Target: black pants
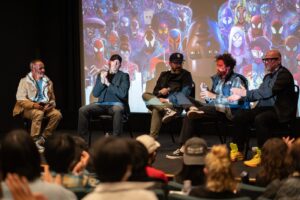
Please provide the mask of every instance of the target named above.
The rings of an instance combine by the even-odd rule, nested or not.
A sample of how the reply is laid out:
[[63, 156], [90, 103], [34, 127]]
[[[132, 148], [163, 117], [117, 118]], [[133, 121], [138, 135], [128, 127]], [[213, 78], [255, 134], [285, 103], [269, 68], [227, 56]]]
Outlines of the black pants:
[[199, 110], [204, 111], [204, 112], [199, 119], [190, 119], [186, 116], [184, 117], [182, 127], [180, 134], [179, 141], [182, 146], [189, 138], [190, 138], [194, 136], [199, 136], [199, 134], [197, 134], [197, 127], [198, 129], [202, 122], [227, 121], [229, 120], [226, 117], [225, 113], [224, 113], [217, 111], [215, 107], [206, 105], [207, 106], [204, 106], [198, 107]]
[[242, 110], [237, 113], [236, 114], [233, 120], [235, 131], [234, 130], [233, 142], [237, 144], [240, 151], [244, 150], [244, 145], [246, 141], [247, 136], [249, 136], [250, 127], [253, 126], [255, 127], [258, 147], [262, 147], [265, 142], [272, 134], [272, 132], [279, 124], [278, 118], [274, 108], [272, 107], [259, 107], [249, 110]]

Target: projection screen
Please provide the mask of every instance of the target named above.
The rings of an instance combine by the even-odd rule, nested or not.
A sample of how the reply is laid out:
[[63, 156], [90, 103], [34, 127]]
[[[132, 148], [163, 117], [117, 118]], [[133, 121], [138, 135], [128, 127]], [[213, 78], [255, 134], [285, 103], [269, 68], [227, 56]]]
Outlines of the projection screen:
[[152, 92], [158, 77], [161, 72], [169, 69], [168, 60], [170, 54], [174, 52], [182, 52], [185, 57], [184, 67], [191, 72], [196, 86], [196, 94], [198, 94], [200, 82], [205, 82], [210, 86], [210, 76], [215, 73], [214, 55], [221, 53], [228, 52], [232, 54], [238, 62], [235, 71], [243, 75], [248, 79], [251, 89], [257, 88], [260, 84], [265, 73], [261, 58], [268, 49], [279, 49], [283, 55], [282, 62], [293, 74], [296, 84], [300, 83], [300, 48], [299, 44], [300, 38], [300, 0], [212, 0], [172, 0], [82, 0], [83, 64], [84, 92], [85, 105], [95, 101], [91, 93], [97, 75], [101, 69], [107, 67], [107, 61], [111, 55], [117, 53], [121, 55], [123, 59], [121, 70], [130, 74], [130, 80], [129, 101], [131, 112], [148, 112], [141, 97], [143, 92]]

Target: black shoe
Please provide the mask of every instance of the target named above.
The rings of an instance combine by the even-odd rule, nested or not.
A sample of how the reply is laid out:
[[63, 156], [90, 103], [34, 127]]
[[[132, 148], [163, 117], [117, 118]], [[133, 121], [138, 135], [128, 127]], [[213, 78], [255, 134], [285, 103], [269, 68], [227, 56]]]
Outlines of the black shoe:
[[171, 153], [173, 154], [167, 155], [166, 154], [166, 158], [171, 159], [182, 159], [183, 155], [183, 152], [180, 151], [180, 149], [177, 149], [173, 152]]

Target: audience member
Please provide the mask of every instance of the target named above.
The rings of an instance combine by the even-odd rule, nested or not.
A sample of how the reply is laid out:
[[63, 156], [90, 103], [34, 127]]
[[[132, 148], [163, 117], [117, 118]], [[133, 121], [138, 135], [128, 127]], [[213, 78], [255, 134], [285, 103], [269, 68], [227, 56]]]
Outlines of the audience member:
[[287, 156], [288, 152], [288, 147], [287, 145], [282, 139], [278, 138], [269, 138], [264, 144], [262, 148], [262, 158], [261, 156], [262, 162], [261, 167], [256, 177], [256, 185], [260, 186], [265, 187], [274, 180], [277, 179], [281, 180], [287, 177], [288, 175], [288, 167], [286, 164], [285, 160]]
[[291, 146], [288, 159], [290, 166], [291, 170], [292, 170], [289, 177], [283, 180], [277, 179], [272, 182], [268, 185], [264, 194], [259, 198], [258, 197], [259, 200], [268, 199], [273, 199], [277, 200], [282, 199], [299, 199], [300, 197], [300, 139], [298, 138]]
[[193, 84], [192, 76], [190, 72], [182, 68], [184, 60], [183, 54], [179, 53], [174, 53], [170, 55], [169, 64], [171, 68], [169, 71], [165, 71], [161, 73], [154, 88], [153, 93], [145, 92], [142, 97], [146, 104], [147, 108], [152, 111], [152, 115], [150, 129], [150, 135], [155, 138], [157, 138], [162, 124], [162, 122], [166, 123], [172, 120], [177, 114], [181, 112], [183, 107], [187, 104], [191, 104], [187, 97], [191, 95]]
[[205, 186], [199, 186], [192, 189], [189, 195], [198, 197], [219, 199], [230, 198], [240, 196], [237, 193], [237, 188], [238, 184], [235, 180], [233, 174], [231, 170], [231, 163], [228, 157], [228, 153], [227, 149], [225, 145], [217, 145], [212, 147], [211, 151], [206, 155], [205, 160], [205, 165], [204, 172], [206, 176]]
[[126, 140], [120, 138], [110, 137], [106, 137], [99, 140], [94, 144], [92, 153], [92, 157], [96, 172], [100, 180], [100, 182], [93, 192], [84, 197], [84, 200], [104, 199], [111, 200], [119, 199], [138, 200], [142, 199], [145, 200], [155, 200], [157, 199], [154, 193], [150, 191], [146, 191], [145, 189], [152, 186], [154, 183], [144, 182], [127, 182], [127, 181], [131, 175], [132, 170], [131, 159], [131, 154], [129, 146]]
[[[41, 161], [39, 153], [37, 148], [32, 139], [26, 131], [20, 130], [16, 130], [7, 134], [2, 141], [1, 146], [0, 156], [1, 160], [1, 170], [4, 180], [6, 179], [9, 173], [14, 173], [20, 176], [24, 176], [29, 182], [29, 186], [30, 190], [34, 193], [38, 192], [44, 195], [48, 199], [71, 199], [77, 199], [75, 195], [70, 191], [66, 189], [59, 185], [45, 182], [40, 179], [41, 167]], [[3, 197], [5, 199], [11, 199], [12, 197], [6, 184], [2, 181]]]
[[49, 166], [51, 174], [44, 173], [44, 177], [53, 176], [49, 178], [55, 180], [56, 176], [60, 175], [61, 179], [61, 184], [67, 188], [85, 188], [89, 187], [88, 183], [89, 183], [87, 174], [83, 174], [83, 171], [88, 163], [89, 155], [86, 151], [82, 151], [81, 147], [78, 147], [73, 137], [67, 134], [59, 134], [51, 137], [46, 141], [45, 146], [45, 150], [44, 154], [46, 161]]
[[47, 199], [43, 194], [37, 193], [32, 193], [32, 192], [29, 187], [28, 181], [27, 181], [26, 177], [21, 177], [21, 178], [16, 174], [12, 174], [8, 173], [6, 178], [5, 182], [11, 193], [14, 200], [47, 200]]
[[160, 180], [166, 183], [168, 182], [168, 179], [165, 173], [164, 172], [153, 167], [152, 166], [155, 160], [157, 155], [157, 151], [160, 146], [160, 142], [159, 144], [153, 137], [144, 134], [144, 135], [139, 136], [135, 139], [138, 141], [142, 143], [146, 148], [148, 152], [148, 164], [146, 167], [146, 171], [149, 177], [154, 178], [158, 180]]
[[205, 177], [203, 169], [204, 169], [205, 164], [204, 160], [206, 155], [208, 151], [206, 141], [201, 138], [195, 137], [191, 137], [193, 138], [188, 139], [185, 144], [185, 148], [183, 158], [183, 162], [181, 170], [175, 176], [175, 181], [179, 183], [183, 184], [185, 180], [190, 180], [193, 187], [194, 186], [203, 185], [204, 183]]
[[[17, 101], [14, 108], [13, 112], [13, 116], [21, 115], [25, 118], [31, 120], [31, 129], [30, 133], [38, 148], [40, 152], [43, 152], [44, 148], [42, 145], [47, 137], [51, 135], [56, 128], [60, 121], [62, 117], [60, 111], [55, 108], [56, 106], [54, 91], [52, 82], [45, 74], [45, 68], [44, 64], [41, 60], [37, 59], [30, 62], [30, 71], [25, 77], [20, 80], [16, 96]], [[49, 118], [49, 121], [43, 132], [41, 134], [41, 127], [44, 116]]]
[[250, 167], [257, 167], [261, 162], [261, 148], [266, 140], [271, 137], [273, 130], [279, 125], [291, 121], [296, 117], [297, 103], [296, 99], [297, 99], [294, 89], [294, 80], [292, 75], [287, 68], [283, 67], [281, 63], [281, 53], [277, 50], [269, 50], [266, 54], [263, 59], [267, 73], [258, 89], [248, 90], [244, 88], [231, 88], [233, 95], [228, 98], [231, 101], [235, 101], [241, 99], [241, 98], [251, 102], [259, 101], [258, 102], [254, 109], [246, 110], [242, 110], [238, 113], [236, 115], [234, 119], [235, 131], [235, 135], [232, 142], [237, 144], [237, 149], [234, 150], [239, 154], [243, 150], [247, 135], [251, 125], [254, 125], [256, 132], [258, 146], [252, 159], [243, 162], [244, 164]]
[[109, 63], [109, 70], [102, 70], [97, 77], [95, 85], [93, 89], [93, 96], [98, 98], [98, 102], [83, 106], [79, 109], [78, 124], [78, 132], [84, 139], [88, 134], [88, 128], [90, 118], [94, 116], [98, 116], [101, 114], [107, 114], [113, 116], [113, 135], [117, 136], [123, 133], [123, 120], [128, 117], [129, 111], [130, 113], [128, 102], [128, 93], [130, 85], [129, 77], [128, 73], [125, 73], [119, 70], [121, 66], [122, 60], [121, 56], [117, 54], [111, 56]]
[[148, 175], [147, 176], [146, 168], [148, 164], [148, 152], [145, 146], [141, 143], [133, 139], [128, 139], [127, 142], [128, 142], [132, 158], [132, 171], [131, 175], [128, 180], [129, 181], [139, 181], [144, 182], [148, 181], [152, 181], [154, 180], [150, 179]]

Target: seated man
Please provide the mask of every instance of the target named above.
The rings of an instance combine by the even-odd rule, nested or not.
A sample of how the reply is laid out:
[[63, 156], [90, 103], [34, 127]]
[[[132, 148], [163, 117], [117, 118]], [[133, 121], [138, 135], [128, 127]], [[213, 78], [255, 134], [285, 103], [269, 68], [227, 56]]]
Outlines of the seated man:
[[243, 155], [237, 150], [243, 150], [247, 134], [251, 125], [254, 124], [258, 141], [258, 146], [256, 149], [256, 153], [252, 159], [244, 162], [245, 165], [255, 167], [261, 163], [261, 153], [260, 149], [271, 134], [273, 129], [276, 124], [287, 122], [295, 118], [297, 106], [296, 97], [294, 90], [294, 80], [292, 75], [286, 68], [281, 65], [281, 53], [277, 50], [269, 50], [263, 59], [267, 73], [258, 89], [248, 91], [244, 88], [232, 88], [233, 95], [228, 98], [229, 100], [234, 101], [241, 99], [242, 97], [247, 101], [258, 101], [258, 102], [255, 108], [250, 110], [242, 110], [241, 112], [237, 113], [234, 119], [235, 129], [235, 136], [233, 140], [234, 149], [232, 149], [232, 153]]
[[[172, 120], [180, 109], [182, 110], [183, 107], [188, 104], [191, 104], [187, 97], [191, 94], [191, 90], [193, 86], [193, 82], [191, 74], [186, 70], [182, 68], [184, 59], [183, 58], [183, 54], [179, 53], [173, 53], [169, 59], [169, 63], [172, 70], [166, 71], [161, 73], [159, 78], [154, 89], [153, 94], [147, 92], [143, 94], [143, 99], [145, 102], [147, 107], [152, 111], [152, 115], [150, 131], [150, 135], [156, 138], [160, 130], [162, 122], [166, 123]], [[177, 111], [174, 109], [177, 108]]]
[[125, 73], [119, 70], [121, 66], [122, 60], [120, 55], [114, 54], [116, 55], [112, 55], [109, 61], [109, 71], [102, 70], [97, 77], [96, 83], [93, 89], [93, 96], [98, 98], [98, 102], [83, 106], [79, 109], [78, 124], [78, 132], [82, 137], [86, 137], [88, 133], [88, 129], [89, 119], [93, 116], [98, 116], [101, 114], [108, 114], [113, 116], [113, 135], [117, 136], [123, 133], [123, 119], [129, 114], [128, 95], [128, 91], [130, 86], [129, 77], [128, 73]]
[[242, 101], [229, 102], [227, 99], [231, 94], [230, 89], [233, 87], [238, 87], [243, 86], [247, 88], [247, 80], [241, 75], [234, 72], [234, 68], [236, 64], [236, 60], [229, 54], [226, 53], [216, 56], [216, 66], [217, 74], [212, 77], [212, 89], [207, 91], [207, 87], [205, 83], [201, 83], [200, 87], [201, 87], [200, 97], [206, 100], [206, 104], [199, 102], [195, 101], [193, 102], [195, 106], [191, 106], [184, 119], [181, 131], [179, 140], [182, 146], [178, 149], [171, 154], [173, 155], [167, 155], [167, 158], [172, 159], [180, 158], [183, 156], [184, 148], [183, 144], [190, 138], [194, 136], [195, 132], [195, 127], [199, 122], [204, 121], [209, 121], [217, 119], [224, 121], [228, 120], [232, 120], [233, 116], [238, 109], [243, 108], [247, 108], [248, 104]]
[[[45, 75], [45, 68], [44, 64], [41, 60], [37, 59], [31, 62], [30, 65], [31, 72], [25, 77], [20, 80], [16, 96], [17, 101], [14, 108], [13, 112], [13, 116], [16, 116], [20, 114], [25, 118], [31, 120], [31, 129], [30, 133], [38, 148], [41, 153], [45, 149], [42, 145], [45, 141], [45, 139], [53, 133], [62, 117], [62, 116], [59, 110], [55, 109], [56, 104], [55, 99], [52, 81]], [[41, 135], [41, 127], [44, 115], [50, 120]]]

